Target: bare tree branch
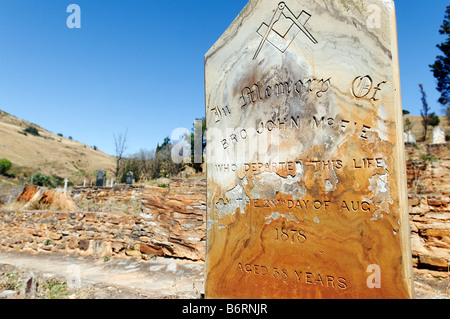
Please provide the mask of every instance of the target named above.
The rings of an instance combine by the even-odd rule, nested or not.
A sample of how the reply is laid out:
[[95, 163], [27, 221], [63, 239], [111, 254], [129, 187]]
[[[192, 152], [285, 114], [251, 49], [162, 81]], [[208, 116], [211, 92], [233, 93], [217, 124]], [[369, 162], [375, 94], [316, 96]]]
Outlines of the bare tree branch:
[[122, 165], [123, 159], [128, 146], [128, 130], [127, 128], [123, 134], [122, 132], [117, 135], [115, 133], [113, 134], [114, 138], [115, 146], [116, 166], [115, 175], [116, 179], [118, 179]]

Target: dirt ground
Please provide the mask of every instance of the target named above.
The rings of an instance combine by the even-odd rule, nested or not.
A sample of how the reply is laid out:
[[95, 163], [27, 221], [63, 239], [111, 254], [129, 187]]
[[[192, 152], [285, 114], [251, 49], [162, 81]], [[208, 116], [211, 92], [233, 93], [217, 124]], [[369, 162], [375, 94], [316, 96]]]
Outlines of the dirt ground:
[[[99, 258], [85, 257], [78, 257], [60, 254], [42, 255], [32, 255], [7, 252], [0, 252], [0, 299], [143, 299], [174, 299], [178, 298], [187, 299], [195, 299], [200, 298], [204, 291], [203, 285], [204, 269], [204, 263], [170, 258], [155, 258], [147, 261], [132, 259], [115, 259], [107, 260]], [[48, 290], [49, 286], [53, 288], [54, 292]]]
[[[149, 261], [123, 259], [107, 260], [84, 257], [77, 257], [65, 255], [31, 255], [8, 252], [0, 252], [0, 299], [173, 299], [177, 298], [188, 299], [195, 299], [202, 298], [204, 293], [204, 263], [168, 258], [156, 258]], [[450, 277], [448, 273], [414, 269], [416, 299], [450, 299]]]

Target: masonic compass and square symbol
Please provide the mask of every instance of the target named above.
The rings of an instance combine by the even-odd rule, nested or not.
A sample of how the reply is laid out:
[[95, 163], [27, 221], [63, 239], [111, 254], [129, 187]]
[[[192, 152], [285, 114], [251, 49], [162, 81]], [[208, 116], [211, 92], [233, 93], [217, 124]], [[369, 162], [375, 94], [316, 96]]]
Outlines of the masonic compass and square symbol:
[[284, 53], [289, 46], [301, 31], [314, 45], [318, 43], [311, 33], [305, 27], [311, 16], [310, 14], [303, 10], [297, 17], [284, 2], [280, 2], [278, 5], [274, 15], [269, 23], [269, 24], [263, 22], [257, 31], [257, 32], [262, 38], [258, 48], [253, 58], [254, 61], [258, 56], [263, 46], [267, 41], [281, 52]]

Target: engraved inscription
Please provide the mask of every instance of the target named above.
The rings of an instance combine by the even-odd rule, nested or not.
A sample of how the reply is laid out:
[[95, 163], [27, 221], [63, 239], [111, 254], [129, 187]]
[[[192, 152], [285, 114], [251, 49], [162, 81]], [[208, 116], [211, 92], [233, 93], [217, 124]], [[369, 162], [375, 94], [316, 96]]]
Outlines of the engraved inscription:
[[[315, 130], [324, 129], [328, 127], [339, 127], [342, 133], [355, 134], [363, 140], [367, 140], [372, 127], [366, 124], [356, 122], [340, 118], [340, 116], [333, 117], [323, 116], [314, 116], [308, 119], [301, 119], [300, 116], [291, 116], [288, 121], [287, 117], [281, 117], [276, 120], [270, 119], [266, 121], [258, 121], [256, 128], [248, 128], [240, 129], [234, 133], [227, 136], [227, 138], [221, 139], [221, 143], [224, 150], [229, 149], [229, 147], [247, 139], [251, 132], [255, 132], [260, 135], [267, 131], [269, 133], [274, 133], [276, 134], [288, 130], [306, 130], [310, 129]], [[220, 136], [224, 135], [218, 134]]]
[[251, 199], [249, 202], [250, 206], [256, 208], [286, 208], [293, 212], [300, 212], [323, 211], [325, 212], [330, 210], [339, 211], [343, 213], [360, 212], [370, 213], [374, 210], [374, 206], [369, 202], [365, 200], [361, 200], [347, 199], [337, 202], [324, 199], [316, 199], [312, 200], [306, 199], [265, 199], [259, 198], [261, 199]]
[[354, 79], [352, 86], [352, 91], [353, 95], [357, 98], [363, 98], [368, 95], [371, 90], [373, 86], [373, 82], [370, 76], [368, 75], [367, 75], [363, 77], [361, 75]]
[[231, 115], [231, 112], [228, 106], [226, 106], [222, 108], [216, 107], [211, 109], [211, 112], [214, 114], [215, 118], [215, 123], [217, 123], [221, 121], [222, 117], [225, 117]]
[[359, 99], [365, 98], [371, 95], [368, 94], [372, 92], [373, 92], [373, 94], [370, 98], [370, 100], [374, 101], [374, 102], [379, 100], [377, 97], [377, 93], [382, 90], [381, 87], [382, 85], [387, 83], [387, 81], [385, 81], [379, 82], [374, 88], [374, 83], [372, 79], [369, 75], [365, 75], [367, 76], [359, 76], [355, 78], [352, 84], [352, 89], [351, 89], [353, 96]]
[[299, 243], [302, 244], [306, 242], [307, 238], [304, 230], [300, 229], [299, 230], [295, 229], [278, 228], [274, 228], [275, 230], [275, 241], [289, 242], [293, 244]]
[[312, 93], [320, 99], [326, 92], [328, 92], [331, 86], [331, 76], [327, 79], [318, 79], [312, 78], [304, 80], [300, 79], [294, 82], [290, 80], [271, 84], [264, 87], [263, 85], [256, 83], [246, 87], [241, 90], [240, 103], [241, 108], [259, 101], [268, 99], [272, 97], [289, 96], [296, 96], [300, 98], [308, 94]]
[[237, 266], [237, 271], [246, 276], [264, 277], [268, 279], [279, 280], [304, 285], [316, 286], [320, 288], [324, 288], [344, 290], [348, 288], [349, 286], [347, 279], [342, 276], [338, 276], [328, 273], [318, 273], [296, 269], [292, 269], [289, 267], [280, 266], [270, 267], [266, 265], [250, 263], [244, 263], [240, 262]]
[[[243, 164], [244, 172], [247, 173], [259, 174], [264, 172], [285, 173], [289, 175], [295, 175], [297, 165], [307, 168], [311, 168], [315, 171], [329, 171], [340, 170], [346, 167], [357, 170], [366, 169], [379, 169], [386, 168], [386, 160], [382, 158], [359, 158], [357, 159], [348, 159], [347, 162], [342, 159], [330, 159], [326, 160], [314, 159], [309, 159], [293, 161], [259, 162], [245, 163]], [[229, 163], [225, 164], [215, 164], [215, 171], [224, 173], [235, 172], [238, 170], [238, 165], [234, 163]]]

